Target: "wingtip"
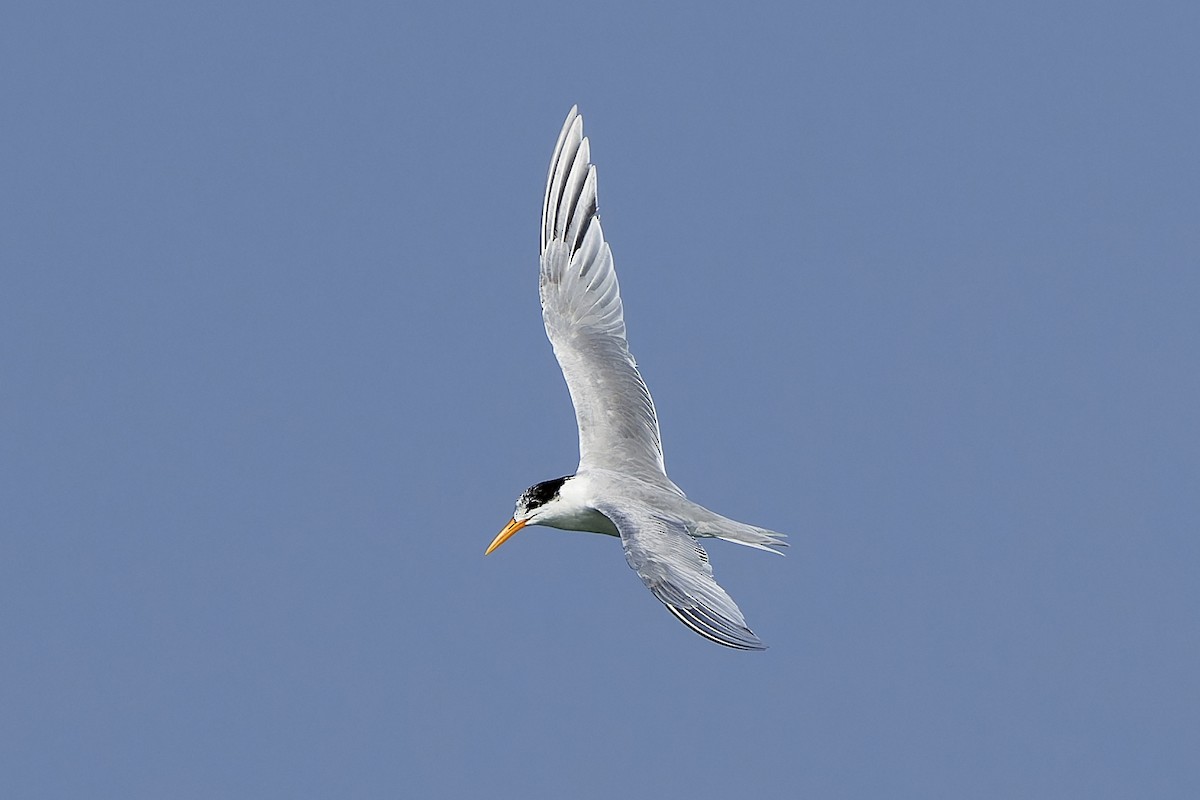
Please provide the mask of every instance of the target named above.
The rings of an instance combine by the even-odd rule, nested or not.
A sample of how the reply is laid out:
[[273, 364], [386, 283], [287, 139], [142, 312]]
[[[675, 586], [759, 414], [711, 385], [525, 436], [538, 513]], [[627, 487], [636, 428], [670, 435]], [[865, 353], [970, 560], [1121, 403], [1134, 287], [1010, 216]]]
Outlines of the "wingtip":
[[571, 107], [564, 121], [564, 129], [569, 127], [577, 119], [581, 118], [578, 105], [574, 103]]
[[708, 640], [728, 648], [747, 651], [762, 651], [768, 648], [748, 627], [733, 624], [716, 616], [702, 606], [686, 608], [663, 601], [666, 608], [681, 622], [691, 630]]

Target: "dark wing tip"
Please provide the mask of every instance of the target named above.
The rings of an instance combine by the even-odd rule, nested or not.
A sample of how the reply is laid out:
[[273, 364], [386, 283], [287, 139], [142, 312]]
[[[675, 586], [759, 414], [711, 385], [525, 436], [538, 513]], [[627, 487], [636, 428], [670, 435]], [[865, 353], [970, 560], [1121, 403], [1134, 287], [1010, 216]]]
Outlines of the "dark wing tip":
[[768, 649], [755, 634], [748, 628], [736, 625], [719, 617], [702, 605], [690, 607], [680, 607], [664, 600], [664, 604], [671, 613], [687, 627], [710, 641], [734, 649], [749, 651], [762, 651]]

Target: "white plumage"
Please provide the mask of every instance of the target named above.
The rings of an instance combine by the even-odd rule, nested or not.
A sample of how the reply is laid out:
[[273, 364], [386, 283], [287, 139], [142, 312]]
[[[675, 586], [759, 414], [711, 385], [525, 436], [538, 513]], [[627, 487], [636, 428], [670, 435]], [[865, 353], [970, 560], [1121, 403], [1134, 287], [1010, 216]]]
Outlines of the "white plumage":
[[749, 650], [765, 649], [730, 596], [714, 581], [707, 555], [696, 538], [718, 538], [768, 550], [785, 545], [782, 534], [730, 520], [687, 500], [683, 492], [667, 477], [654, 402], [628, 348], [621, 300], [613, 260], [597, 214], [596, 173], [578, 109], [573, 107], [560, 133], [550, 165], [542, 213], [540, 294], [546, 331], [568, 385], [578, 424], [580, 461], [575, 475], [531, 486], [518, 500], [514, 517], [489, 546], [488, 554], [523, 526], [533, 524], [620, 536], [628, 562], [658, 599], [690, 629], [724, 646]]

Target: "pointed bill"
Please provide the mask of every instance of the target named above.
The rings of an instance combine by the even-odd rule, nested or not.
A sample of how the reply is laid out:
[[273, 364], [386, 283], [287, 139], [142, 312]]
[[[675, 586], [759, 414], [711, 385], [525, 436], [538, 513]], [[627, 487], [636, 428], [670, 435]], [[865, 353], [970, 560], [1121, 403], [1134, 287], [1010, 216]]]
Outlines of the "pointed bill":
[[491, 553], [527, 524], [525, 521], [517, 521], [515, 518], [510, 520], [495, 538], [488, 547], [485, 552], [485, 556]]

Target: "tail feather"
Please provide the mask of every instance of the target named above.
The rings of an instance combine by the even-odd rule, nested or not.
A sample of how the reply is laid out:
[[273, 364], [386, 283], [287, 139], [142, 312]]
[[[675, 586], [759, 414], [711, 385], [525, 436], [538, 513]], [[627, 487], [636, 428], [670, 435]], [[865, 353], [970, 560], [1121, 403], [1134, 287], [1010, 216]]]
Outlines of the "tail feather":
[[777, 548], [789, 546], [785, 534], [739, 522], [713, 514], [714, 519], [698, 527], [694, 535], [715, 538], [778, 554], [783, 555]]

